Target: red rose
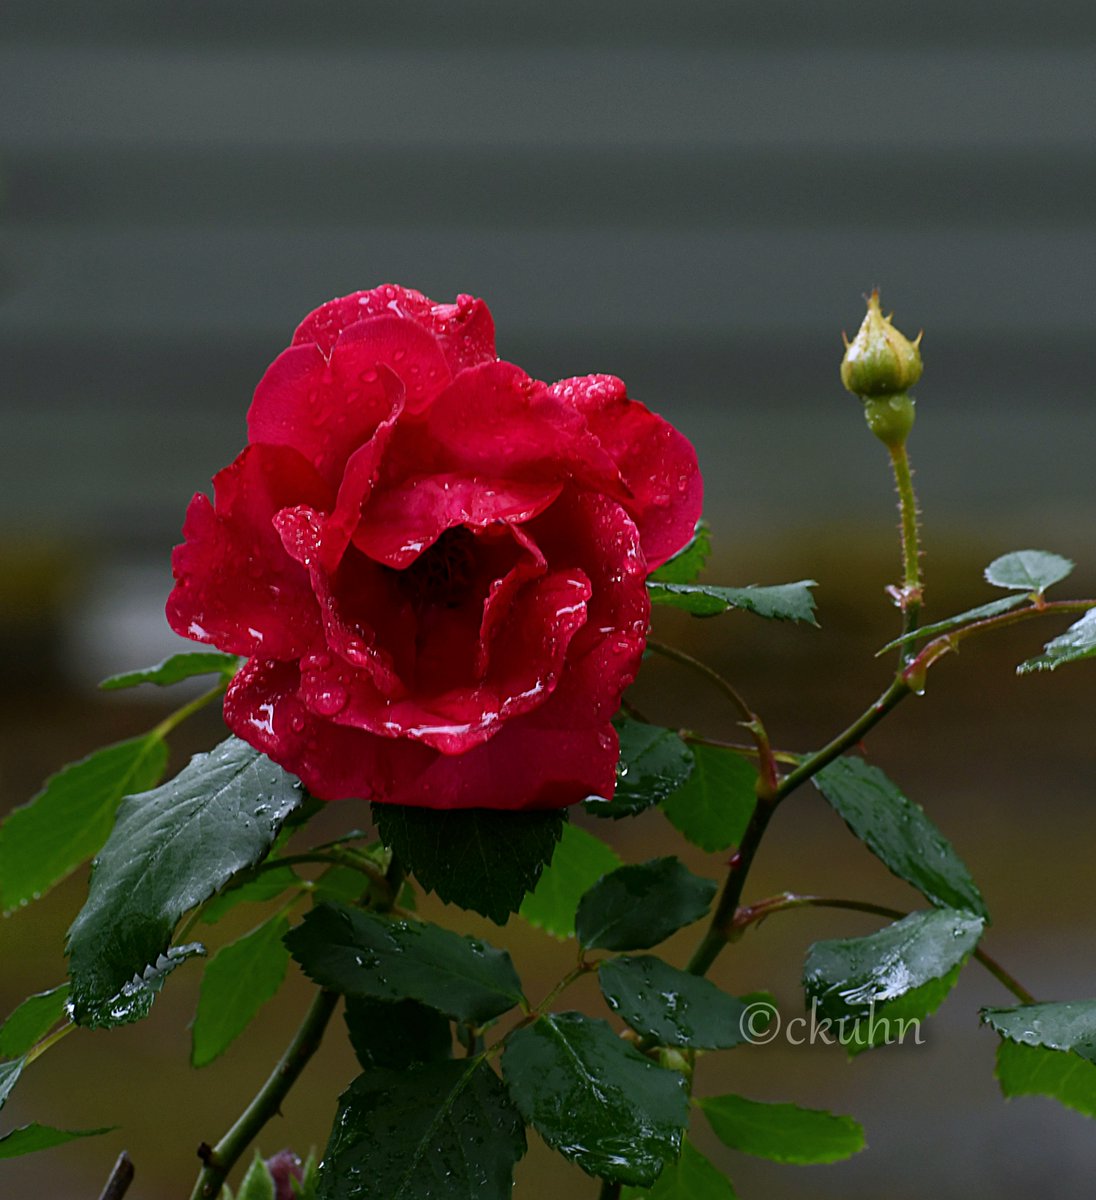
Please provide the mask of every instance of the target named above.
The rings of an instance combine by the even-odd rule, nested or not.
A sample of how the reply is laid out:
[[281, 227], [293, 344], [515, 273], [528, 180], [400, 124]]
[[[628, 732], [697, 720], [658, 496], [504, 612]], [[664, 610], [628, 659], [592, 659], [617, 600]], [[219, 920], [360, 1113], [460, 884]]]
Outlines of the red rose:
[[415, 291], [387, 286], [329, 302], [308, 316], [260, 382], [248, 414], [249, 445], [214, 481], [215, 501], [195, 495], [172, 563], [177, 582], [166, 609], [176, 632], [249, 658], [225, 694], [225, 719], [234, 732], [300, 778], [322, 800], [352, 797], [437, 808], [483, 807], [513, 809], [566, 806], [592, 794], [611, 796], [618, 745], [610, 720], [640, 664], [649, 613], [644, 577], [685, 543], [701, 510], [701, 483], [693, 447], [677, 430], [627, 396], [623, 382], [610, 376], [583, 376], [547, 387], [496, 356], [492, 316], [483, 302], [464, 295], [453, 305], [437, 305]]

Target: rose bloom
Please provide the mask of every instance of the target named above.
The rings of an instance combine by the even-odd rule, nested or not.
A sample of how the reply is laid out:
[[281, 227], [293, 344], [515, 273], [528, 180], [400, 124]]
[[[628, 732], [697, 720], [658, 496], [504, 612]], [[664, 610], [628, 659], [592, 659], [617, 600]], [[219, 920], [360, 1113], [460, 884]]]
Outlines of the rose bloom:
[[178, 633], [248, 658], [225, 693], [224, 718], [234, 733], [298, 776], [319, 799], [359, 798], [435, 808], [547, 809], [613, 793], [618, 744], [611, 720], [640, 663], [650, 612], [644, 577], [688, 541], [701, 510], [702, 487], [694, 449], [678, 431], [628, 396], [622, 381], [607, 375], [582, 376], [547, 386], [496, 356], [492, 317], [483, 301], [460, 295], [455, 304], [436, 304], [415, 291], [390, 285], [331, 301], [309, 315], [258, 384], [248, 415], [248, 446], [213, 480], [215, 500], [194, 496], [172, 561], [176, 584], [167, 604], [168, 621]]

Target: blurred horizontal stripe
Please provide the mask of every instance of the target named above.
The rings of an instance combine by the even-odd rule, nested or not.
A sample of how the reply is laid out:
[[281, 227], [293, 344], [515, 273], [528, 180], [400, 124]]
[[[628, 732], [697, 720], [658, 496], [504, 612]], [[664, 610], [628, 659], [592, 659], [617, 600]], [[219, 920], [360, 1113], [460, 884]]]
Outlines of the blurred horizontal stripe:
[[669, 145], [656, 155], [612, 145], [590, 148], [458, 148], [442, 143], [430, 148], [387, 147], [357, 152], [318, 147], [296, 147], [288, 164], [285, 152], [276, 149], [148, 146], [62, 151], [20, 147], [0, 155], [5, 217], [21, 226], [93, 223], [98, 229], [159, 224], [354, 224], [402, 229], [448, 225], [491, 229], [796, 227], [809, 230], [854, 223], [859, 230], [1004, 228], [1051, 229], [1090, 222], [1096, 190], [1096, 156], [1071, 149], [944, 148], [778, 149], [762, 147], [684, 149]]
[[335, 48], [320, 52], [310, 47], [224, 50], [219, 48], [71, 48], [11, 43], [0, 48], [0, 150], [33, 147], [71, 149], [128, 146], [245, 146], [283, 149], [287, 181], [295, 174], [291, 151], [300, 148], [535, 146], [543, 150], [611, 145], [649, 153], [671, 147], [900, 148], [1087, 148], [1096, 145], [1093, 117], [1093, 57], [1083, 49], [948, 49], [892, 50], [617, 47], [549, 49], [526, 47], [518, 54], [495, 49]]
[[997, 46], [1053, 44], [1092, 33], [1089, 0], [1061, 0], [1034, 9], [1028, 0], [921, 0], [914, 9], [882, 6], [877, 0], [806, 3], [802, 0], [553, 0], [550, 4], [532, 0], [413, 0], [367, 0], [311, 0], [305, 7], [300, 0], [202, 0], [157, 4], [142, 0], [4, 0], [4, 23], [9, 35], [86, 42], [162, 43], [165, 39], [254, 45], [289, 40], [306, 45], [343, 45], [352, 40], [368, 46], [407, 45], [458, 47], [545, 45], [564, 49], [608, 38], [615, 45], [651, 41], [673, 45], [708, 45], [712, 39], [776, 46], [826, 45], [909, 48], [950, 42]]

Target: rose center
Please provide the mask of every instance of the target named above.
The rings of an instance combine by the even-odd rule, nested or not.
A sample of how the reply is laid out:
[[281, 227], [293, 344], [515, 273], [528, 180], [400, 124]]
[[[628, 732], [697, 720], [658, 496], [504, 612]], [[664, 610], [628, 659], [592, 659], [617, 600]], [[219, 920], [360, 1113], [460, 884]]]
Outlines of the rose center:
[[457, 526], [447, 530], [407, 568], [400, 572], [401, 584], [416, 605], [436, 605], [448, 608], [456, 608], [463, 604], [475, 584], [477, 574], [475, 561], [476, 537], [467, 527]]

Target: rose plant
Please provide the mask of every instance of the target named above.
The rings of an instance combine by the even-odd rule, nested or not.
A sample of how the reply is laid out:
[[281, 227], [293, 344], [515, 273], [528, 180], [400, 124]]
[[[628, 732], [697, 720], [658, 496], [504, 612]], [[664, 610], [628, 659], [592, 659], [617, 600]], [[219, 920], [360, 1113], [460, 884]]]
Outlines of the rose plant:
[[[308, 316], [259, 383], [248, 416], [248, 445], [189, 506], [166, 615], [175, 631], [211, 647], [105, 680], [111, 689], [213, 676], [213, 686], [146, 732], [66, 767], [0, 825], [0, 906], [9, 916], [93, 857], [88, 899], [68, 931], [68, 980], [23, 1002], [0, 1027], [0, 1107], [33, 1061], [72, 1032], [142, 1020], [173, 970], [208, 953], [203, 942], [227, 911], [251, 905], [257, 924], [208, 958], [193, 1033], [192, 1063], [199, 1069], [226, 1051], [295, 965], [317, 986], [311, 1006], [270, 1076], [225, 1135], [202, 1145], [192, 1200], [219, 1196], [305, 1067], [340, 1004], [360, 1073], [343, 1094], [322, 1160], [255, 1156], [236, 1188], [248, 1200], [317, 1195], [325, 1200], [487, 1200], [509, 1196], [529, 1126], [611, 1198], [729, 1200], [733, 1186], [687, 1135], [702, 1117], [729, 1148], [787, 1163], [835, 1162], [863, 1148], [863, 1129], [850, 1116], [705, 1092], [701, 1055], [752, 1041], [757, 1007], [704, 978], [719, 955], [770, 913], [826, 904], [875, 914], [889, 922], [866, 937], [815, 943], [803, 966], [804, 995], [854, 1055], [886, 1043], [890, 1018], [921, 1021], [941, 1003], [968, 959], [980, 961], [1020, 1003], [981, 1012], [1000, 1039], [996, 1069], [1005, 1095], [1040, 1092], [1096, 1116], [1096, 1001], [1038, 1002], [981, 944], [989, 912], [971, 873], [925, 812], [856, 748], [907, 695], [924, 692], [931, 667], [971, 637], [1047, 615], [1077, 618], [1019, 671], [1048, 670], [1096, 656], [1096, 600], [1047, 600], [1073, 564], [1055, 554], [1025, 549], [994, 560], [984, 577], [1004, 593], [972, 610], [924, 624], [919, 524], [907, 452], [921, 352], [884, 317], [874, 294], [841, 375], [892, 460], [901, 511], [902, 579], [889, 591], [902, 616], [891, 683], [856, 719], [811, 754], [779, 750], [737, 687], [702, 661], [651, 636], [651, 605], [671, 605], [703, 618], [738, 609], [763, 618], [814, 623], [813, 583], [735, 587], [700, 582], [710, 544], [695, 453], [686, 438], [609, 376], [583, 376], [547, 386], [497, 357], [488, 307], [466, 295], [447, 305], [390, 285], [331, 301]], [[775, 810], [808, 780], [880, 861], [922, 897], [913, 913], [789, 892], [743, 902], [750, 868]], [[513, 916], [579, 947], [575, 966], [541, 1002], [529, 999], [507, 951], [416, 915], [417, 888], [504, 925]], [[734, 715], [724, 740], [653, 725], [623, 697], [647, 652], [666, 657], [721, 692]], [[689, 843], [730, 857], [722, 883], [691, 873], [674, 854], [628, 865], [593, 830], [660, 811]], [[192, 712], [220, 701], [231, 736], [163, 783], [169, 736]], [[329, 801], [370, 799], [374, 827], [317, 843], [308, 821]], [[34, 1123], [0, 1133], [2, 1159], [93, 1134]], [[611, 1022], [562, 1007], [567, 987], [596, 974]], [[648, 953], [679, 929], [706, 922], [687, 963]], [[121, 1197], [133, 1172], [123, 1157], [103, 1194]]]

